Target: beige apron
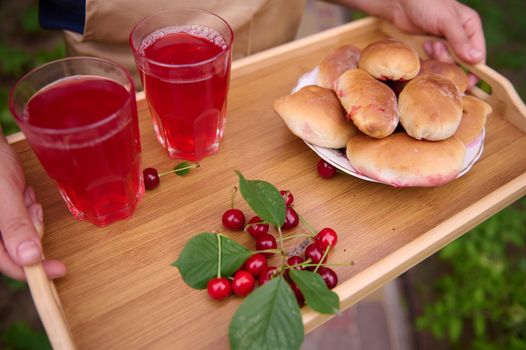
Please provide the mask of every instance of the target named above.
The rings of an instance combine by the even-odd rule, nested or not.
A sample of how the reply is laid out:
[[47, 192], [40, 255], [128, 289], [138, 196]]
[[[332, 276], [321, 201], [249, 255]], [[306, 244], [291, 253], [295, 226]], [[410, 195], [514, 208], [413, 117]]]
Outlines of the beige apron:
[[206, 9], [217, 14], [226, 20], [232, 27], [234, 31], [233, 60], [252, 54], [294, 39], [304, 10], [305, 0], [128, 0], [86, 0], [86, 17], [83, 35], [67, 31], [65, 33], [68, 55], [75, 56], [81, 55], [102, 57], [120, 63], [136, 75], [136, 71], [128, 42], [129, 34], [134, 25], [142, 18], [152, 13], [175, 7], [192, 7]]

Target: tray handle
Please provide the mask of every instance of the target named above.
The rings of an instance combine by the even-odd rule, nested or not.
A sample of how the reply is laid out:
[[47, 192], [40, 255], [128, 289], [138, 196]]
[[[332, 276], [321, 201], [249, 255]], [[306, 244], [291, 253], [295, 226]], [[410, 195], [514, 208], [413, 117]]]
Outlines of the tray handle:
[[[54, 350], [74, 350], [76, 349], [70, 329], [57, 293], [54, 283], [48, 279], [43, 267], [42, 262], [36, 265], [24, 267], [24, 269], [30, 290], [37, 310], [45, 329], [51, 344]], [[35, 227], [42, 238], [44, 230], [43, 224], [34, 222]]]
[[[513, 86], [509, 80], [491, 68], [484, 64], [470, 65], [463, 63], [458, 57], [453, 54], [455, 61], [461, 63], [469, 71], [476, 75], [491, 86], [492, 90], [490, 96], [477, 88], [474, 88], [472, 92], [476, 96], [485, 100], [493, 107], [493, 112], [501, 116], [524, 133], [526, 133], [526, 107]], [[408, 43], [418, 52], [421, 57], [428, 57], [423, 50], [423, 43], [428, 40], [439, 40], [444, 41], [444, 39], [430, 36], [408, 34], [401, 31], [386, 21], [379, 22], [379, 30], [389, 36], [403, 41]], [[449, 52], [454, 52], [450, 48]]]

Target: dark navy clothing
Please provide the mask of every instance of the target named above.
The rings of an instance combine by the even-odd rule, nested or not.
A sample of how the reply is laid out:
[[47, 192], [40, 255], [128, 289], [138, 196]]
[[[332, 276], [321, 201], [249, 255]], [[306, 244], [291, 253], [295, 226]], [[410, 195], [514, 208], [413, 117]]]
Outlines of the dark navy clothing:
[[41, 27], [47, 29], [67, 30], [82, 34], [84, 30], [86, 7], [86, 0], [39, 0], [39, 19]]

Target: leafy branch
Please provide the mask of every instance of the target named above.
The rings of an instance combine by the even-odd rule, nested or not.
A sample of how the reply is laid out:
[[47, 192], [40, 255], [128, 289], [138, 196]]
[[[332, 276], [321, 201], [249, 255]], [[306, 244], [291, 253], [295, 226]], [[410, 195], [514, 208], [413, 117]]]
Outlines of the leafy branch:
[[[337, 294], [329, 290], [323, 278], [314, 271], [299, 271], [286, 265], [281, 228], [285, 222], [286, 208], [282, 195], [272, 184], [259, 180], [247, 180], [240, 172], [235, 171], [239, 178], [239, 188], [243, 197], [255, 213], [264, 221], [275, 226], [279, 234], [279, 249], [271, 249], [281, 255], [281, 265], [272, 279], [253, 291], [241, 305], [233, 317], [229, 330], [229, 338], [232, 349], [238, 350], [281, 349], [299, 349], [303, 341], [304, 331], [300, 309], [294, 291], [285, 278], [287, 273], [304, 296], [306, 304], [316, 311], [327, 314], [338, 313], [340, 305]], [[259, 252], [249, 250], [223, 235], [205, 232], [197, 235], [188, 241], [177, 260], [172, 265], [178, 268], [184, 281], [191, 287], [197, 289], [205, 289], [209, 280], [221, 273], [221, 277], [228, 277], [241, 267], [248, 257]]]

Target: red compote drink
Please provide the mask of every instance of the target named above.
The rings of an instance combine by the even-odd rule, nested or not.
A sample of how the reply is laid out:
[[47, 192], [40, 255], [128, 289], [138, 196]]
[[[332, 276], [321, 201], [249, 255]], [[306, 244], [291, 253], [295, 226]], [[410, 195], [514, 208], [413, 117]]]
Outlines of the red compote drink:
[[[131, 35], [130, 40], [153, 121], [158, 140], [168, 151], [171, 158], [179, 158], [196, 161], [218, 151], [219, 143], [222, 138], [225, 119], [230, 72], [232, 33], [229, 26], [220, 18], [204, 11], [187, 9], [175, 11], [169, 14], [164, 13], [148, 17], [137, 25]], [[198, 11], [198, 18], [206, 23], [186, 23], [185, 18], [193, 16], [184, 12]]]
[[23, 129], [29, 133], [29, 142], [51, 178], [56, 181], [70, 210], [76, 218], [90, 221], [100, 226], [104, 226], [116, 220], [131, 216], [144, 191], [141, 178], [140, 147], [136, 107], [134, 95], [118, 82], [99, 76], [77, 75], [61, 79], [43, 88], [30, 98], [23, 111], [22, 118], [27, 125]]
[[[158, 72], [142, 72], [141, 76], [158, 136], [162, 145], [167, 148], [172, 158], [181, 158], [195, 161], [217, 151], [222, 132], [226, 109], [226, 98], [230, 72], [228, 61], [214, 62], [213, 58], [225, 51], [226, 44], [218, 33], [209, 28], [190, 26], [186, 27], [169, 27], [153, 33], [142, 42], [141, 50], [146, 58], [167, 65], [189, 66], [186, 72], [177, 75], [172, 79], [168, 70], [162, 69]], [[198, 69], [192, 65], [203, 66]]]

